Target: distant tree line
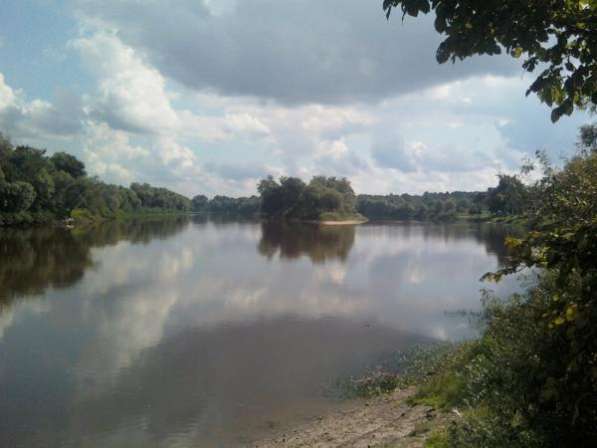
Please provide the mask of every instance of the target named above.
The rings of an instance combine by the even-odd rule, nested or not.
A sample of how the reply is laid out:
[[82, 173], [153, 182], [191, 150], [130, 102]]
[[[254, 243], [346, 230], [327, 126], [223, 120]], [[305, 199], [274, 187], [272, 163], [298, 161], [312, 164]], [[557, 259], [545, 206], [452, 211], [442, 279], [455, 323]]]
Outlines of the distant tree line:
[[516, 175], [499, 175], [498, 185], [483, 192], [466, 192], [460, 191], [440, 193], [432, 193], [426, 192], [421, 195], [402, 194], [376, 195], [361, 195], [357, 196], [356, 208], [359, 213], [370, 219], [376, 219], [450, 221], [466, 216], [482, 216], [486, 215], [509, 216], [522, 214], [529, 207], [531, 191]]
[[137, 213], [145, 211], [191, 211], [191, 202], [188, 198], [164, 188], [158, 188], [145, 184], [132, 184], [130, 188], [105, 183], [95, 177], [88, 177], [84, 164], [75, 157], [62, 151], [49, 156], [46, 151], [28, 146], [13, 146], [8, 139], [0, 134], [0, 225], [31, 224], [48, 222], [73, 216], [86, 219], [109, 218], [130, 213]]
[[192, 200], [192, 211], [197, 212], [236, 216], [263, 216], [269, 218], [308, 219], [312, 220], [325, 219], [334, 219], [357, 215], [355, 208], [356, 196], [348, 180], [332, 177], [316, 176], [308, 184], [296, 177], [281, 177], [278, 181], [269, 176], [259, 181], [257, 189], [260, 196], [255, 196], [235, 198], [219, 195], [209, 199], [204, 195], [197, 195]]
[[278, 181], [270, 176], [260, 181], [257, 188], [259, 196], [235, 198], [221, 195], [209, 199], [204, 195], [197, 195], [191, 199], [167, 189], [152, 186], [146, 183], [134, 183], [128, 187], [104, 183], [96, 177], [88, 177], [84, 164], [75, 157], [62, 151], [48, 156], [45, 151], [28, 146], [14, 146], [0, 134], [0, 225], [44, 223], [69, 217], [92, 220], [112, 218], [130, 214], [165, 212], [190, 212], [249, 217], [257, 216], [314, 220], [327, 219], [331, 220], [354, 219], [364, 216], [371, 219], [418, 220], [453, 220], [466, 215], [521, 215], [529, 206], [533, 194], [532, 187], [525, 186], [517, 176], [500, 175], [498, 185], [483, 192], [425, 193], [421, 195], [400, 194], [378, 195], [356, 195], [347, 178], [316, 176], [308, 183], [296, 177], [281, 177]]
[[237, 198], [221, 195], [215, 195], [212, 199], [208, 199], [206, 195], [198, 195], [192, 198], [192, 211], [198, 213], [206, 213], [222, 215], [227, 215], [233, 217], [248, 217], [260, 215], [261, 201], [258, 196], [242, 197]]

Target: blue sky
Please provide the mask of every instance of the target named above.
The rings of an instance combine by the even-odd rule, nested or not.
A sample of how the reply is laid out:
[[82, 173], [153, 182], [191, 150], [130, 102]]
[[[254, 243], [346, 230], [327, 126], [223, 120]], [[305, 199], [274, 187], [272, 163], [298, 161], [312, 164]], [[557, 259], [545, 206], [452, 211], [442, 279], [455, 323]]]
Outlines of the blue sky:
[[515, 172], [524, 158], [543, 148], [556, 159], [572, 153], [578, 126], [592, 119], [582, 112], [552, 124], [546, 107], [524, 93], [532, 78], [525, 76], [518, 62], [506, 56], [472, 58], [459, 64], [437, 65], [434, 55], [440, 38], [433, 29], [432, 18], [385, 21], [380, 2], [355, 0], [298, 0], [287, 2], [272, 0], [101, 0], [3, 0], [0, 18], [0, 130], [15, 142], [45, 147], [50, 152], [67, 149], [85, 161], [90, 172], [110, 182], [148, 181], [187, 194], [253, 194], [257, 180], [266, 174], [308, 177], [318, 174], [348, 176], [358, 192], [375, 193], [484, 189], [494, 184], [498, 173]]

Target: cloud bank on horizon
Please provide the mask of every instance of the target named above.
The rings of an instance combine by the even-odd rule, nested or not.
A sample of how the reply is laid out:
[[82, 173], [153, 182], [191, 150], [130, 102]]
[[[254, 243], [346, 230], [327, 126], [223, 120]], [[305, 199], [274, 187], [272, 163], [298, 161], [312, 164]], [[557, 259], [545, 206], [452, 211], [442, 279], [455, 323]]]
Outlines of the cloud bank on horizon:
[[281, 2], [274, 0], [178, 0], [174, 1], [102, 0], [10, 0], [0, 20], [0, 130], [16, 142], [72, 152], [86, 162], [89, 171], [108, 181], [127, 184], [135, 180], [168, 187], [185, 194], [253, 194], [257, 180], [267, 174], [309, 177], [319, 174], [349, 177], [358, 192], [375, 193], [484, 189], [496, 183], [496, 173], [517, 171], [521, 161], [538, 149], [546, 149], [554, 158], [571, 153], [579, 126], [590, 119], [580, 112], [553, 125], [549, 119], [549, 110], [535, 98], [523, 96], [529, 81], [516, 61], [506, 56], [478, 57], [455, 64], [437, 65], [434, 52], [440, 40], [429, 18], [386, 21], [379, 1], [342, 0]]

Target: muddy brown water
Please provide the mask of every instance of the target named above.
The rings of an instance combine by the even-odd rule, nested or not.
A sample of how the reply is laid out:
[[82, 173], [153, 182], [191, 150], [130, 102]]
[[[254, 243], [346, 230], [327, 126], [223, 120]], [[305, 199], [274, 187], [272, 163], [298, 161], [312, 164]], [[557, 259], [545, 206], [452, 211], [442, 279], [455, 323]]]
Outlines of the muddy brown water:
[[[273, 429], [312, 418], [342, 404], [328, 391], [337, 378], [360, 369], [390, 352], [433, 340], [455, 340], [475, 335], [462, 310], [479, 310], [480, 288], [490, 286], [477, 281], [482, 274], [496, 268], [506, 255], [502, 240], [508, 230], [498, 225], [369, 223], [361, 226], [319, 227], [313, 225], [210, 221], [200, 218], [176, 218], [103, 224], [89, 229], [0, 229], [0, 447], [240, 447]], [[515, 288], [514, 282], [499, 284], [498, 293], [505, 294]]]

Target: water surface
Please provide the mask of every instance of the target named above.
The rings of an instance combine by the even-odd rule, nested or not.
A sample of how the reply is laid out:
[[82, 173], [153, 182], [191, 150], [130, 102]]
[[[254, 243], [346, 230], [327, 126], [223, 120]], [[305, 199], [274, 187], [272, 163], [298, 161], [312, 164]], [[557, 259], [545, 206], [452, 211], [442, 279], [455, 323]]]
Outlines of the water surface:
[[[277, 427], [318, 415], [337, 404], [327, 391], [334, 380], [388, 353], [423, 342], [460, 339], [474, 334], [461, 310], [479, 310], [480, 288], [493, 286], [478, 282], [480, 275], [496, 268], [506, 255], [503, 243], [505, 228], [495, 225], [368, 224], [356, 227], [336, 227], [207, 221], [199, 218], [175, 218], [162, 220], [104, 224], [90, 229], [64, 229], [0, 230], [0, 447], [214, 447], [241, 446]], [[515, 288], [512, 281], [499, 285], [499, 294]]]

